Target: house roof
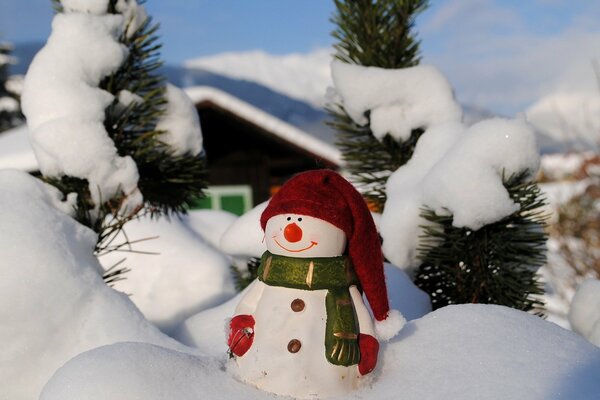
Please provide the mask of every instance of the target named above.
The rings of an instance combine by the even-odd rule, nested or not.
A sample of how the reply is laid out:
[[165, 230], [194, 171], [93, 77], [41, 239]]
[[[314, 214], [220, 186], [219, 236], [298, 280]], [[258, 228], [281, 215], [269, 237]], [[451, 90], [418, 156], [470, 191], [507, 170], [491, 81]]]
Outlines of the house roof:
[[[183, 89], [196, 105], [204, 102], [210, 103], [271, 134], [295, 147], [299, 147], [312, 154], [335, 165], [342, 166], [342, 159], [340, 151], [332, 145], [315, 137], [308, 133], [281, 120], [221, 90], [205, 86], [197, 86]], [[29, 171], [33, 171], [39, 168], [37, 161], [29, 141], [27, 125], [22, 126], [0, 133], [0, 168], [12, 168]]]
[[204, 86], [197, 86], [183, 89], [196, 105], [204, 103], [209, 103], [234, 115], [244, 120], [249, 123], [258, 127], [295, 147], [299, 147], [312, 154], [327, 161], [332, 164], [342, 166], [342, 159], [340, 151], [334, 146], [315, 137], [310, 134], [275, 117], [244, 101], [216, 88]]

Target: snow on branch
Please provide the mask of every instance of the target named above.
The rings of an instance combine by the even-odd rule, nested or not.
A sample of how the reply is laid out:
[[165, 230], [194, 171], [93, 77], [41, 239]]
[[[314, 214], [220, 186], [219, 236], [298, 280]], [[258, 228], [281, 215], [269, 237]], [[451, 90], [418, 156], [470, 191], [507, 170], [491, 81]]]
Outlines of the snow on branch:
[[[135, 162], [130, 156], [120, 157], [104, 126], [105, 110], [113, 101], [114, 96], [98, 87], [101, 80], [118, 69], [127, 56], [127, 50], [118, 40], [124, 29], [125, 21], [123, 15], [115, 15], [70, 12], [56, 15], [52, 24], [52, 32], [45, 47], [35, 56], [25, 80], [22, 104], [29, 125], [32, 145], [39, 162], [41, 172], [47, 176], [60, 177], [65, 175], [88, 179], [92, 199], [97, 206], [120, 191], [128, 195], [128, 205], [133, 208], [142, 203], [142, 197], [137, 187], [139, 175]], [[75, 11], [81, 2], [69, 1], [63, 3], [68, 10]], [[96, 12], [101, 8], [94, 2], [84, 2], [91, 11]]]
[[429, 207], [439, 214], [453, 215], [453, 226], [477, 230], [486, 225], [500, 220], [519, 210], [519, 205], [512, 200], [503, 184], [509, 177], [526, 171], [533, 175], [538, 168], [539, 156], [533, 131], [524, 121], [495, 118], [477, 123], [468, 129], [458, 122], [436, 125], [425, 132], [417, 144], [414, 154], [410, 161], [391, 175], [387, 183], [388, 198], [380, 226], [383, 242], [383, 251], [387, 258], [397, 265], [409, 268], [415, 265], [419, 238], [423, 233], [423, 226], [427, 223], [420, 215], [423, 207]]
[[[369, 123], [374, 136], [380, 140], [389, 134], [396, 139], [407, 140], [414, 129], [422, 128], [426, 129], [435, 124], [447, 121], [460, 121], [462, 117], [462, 110], [455, 100], [451, 86], [445, 77], [433, 66], [418, 66], [395, 70], [372, 67], [366, 67], [335, 61], [332, 64], [332, 75], [336, 91], [341, 99], [341, 104], [355, 123], [362, 126]], [[369, 118], [364, 114], [370, 112]]]
[[462, 110], [454, 98], [451, 86], [445, 77], [432, 66], [421, 66], [391, 70], [332, 62], [332, 72], [336, 91], [342, 106], [355, 123], [362, 125], [370, 124], [371, 131], [380, 140], [388, 134], [400, 141], [408, 139], [412, 130], [419, 128], [426, 130], [418, 141], [411, 159], [391, 175], [386, 184], [387, 199], [380, 226], [384, 255], [395, 264], [409, 268], [415, 265], [419, 240], [426, 222], [421, 216], [422, 209], [426, 207], [441, 215], [452, 215], [454, 226], [477, 230], [486, 225], [500, 220], [519, 210], [519, 205], [512, 200], [504, 185], [506, 179], [522, 173], [529, 173], [531, 177], [538, 170], [539, 156], [533, 131], [525, 121], [496, 118], [480, 122], [468, 128], [461, 122]]
[[165, 95], [167, 102], [164, 115], [161, 118], [156, 127], [157, 130], [165, 132], [160, 135], [160, 140], [172, 149], [174, 155], [181, 155], [189, 153], [193, 155], [197, 155], [201, 153], [203, 146], [203, 140], [198, 113], [192, 101], [184, 91], [171, 84], [167, 84]]

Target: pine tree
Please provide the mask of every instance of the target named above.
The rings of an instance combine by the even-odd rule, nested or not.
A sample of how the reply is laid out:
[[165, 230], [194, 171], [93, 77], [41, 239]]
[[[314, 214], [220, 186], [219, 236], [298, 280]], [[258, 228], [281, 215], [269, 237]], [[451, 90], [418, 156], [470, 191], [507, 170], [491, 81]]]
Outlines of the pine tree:
[[[522, 173], [505, 179], [504, 183], [510, 195], [521, 207], [516, 213], [476, 231], [452, 226], [452, 215], [439, 215], [427, 208], [423, 209], [421, 215], [428, 223], [420, 240], [419, 252], [421, 265], [417, 269], [415, 283], [430, 294], [434, 308], [457, 303], [487, 303], [500, 304], [523, 310], [541, 310], [541, 302], [537, 296], [544, 292], [535, 271], [545, 262], [545, 235], [543, 231], [545, 216], [539, 209], [544, 203], [537, 185], [529, 180], [527, 170]], [[335, 0], [337, 11], [331, 21], [337, 25], [333, 35], [338, 42], [335, 46], [337, 59], [347, 63], [391, 69], [415, 66], [419, 61], [419, 44], [413, 31], [414, 17], [427, 7], [427, 1], [409, 0], [363, 0], [349, 1]], [[409, 161], [423, 130], [413, 130], [408, 140], [398, 143], [389, 134], [380, 142], [374, 137], [368, 125], [360, 127], [345, 113], [342, 106], [336, 105], [328, 110], [333, 119], [329, 124], [339, 132], [338, 145], [352, 179], [377, 211], [382, 211], [386, 200], [385, 185], [390, 174]]]
[[[336, 11], [330, 20], [337, 26], [332, 35], [338, 42], [335, 46], [337, 59], [346, 63], [392, 69], [410, 67], [419, 64], [419, 42], [413, 29], [415, 17], [428, 7], [428, 0], [335, 0]], [[399, 143], [388, 134], [382, 141], [376, 139], [368, 126], [358, 126], [341, 108], [335, 107], [328, 110], [331, 117], [330, 125], [338, 132], [337, 145], [341, 150], [346, 169], [350, 172], [352, 180], [368, 200], [373, 209], [382, 212], [386, 200], [385, 185], [390, 174], [409, 160], [422, 130], [414, 130], [408, 140]]]
[[[126, 194], [120, 193], [105, 199], [98, 209], [92, 201], [86, 180], [68, 176], [59, 178], [43, 177], [44, 180], [60, 189], [65, 194], [78, 193], [76, 219], [98, 233], [97, 254], [123, 248], [131, 243], [112, 243], [115, 237], [127, 222], [144, 214], [155, 216], [184, 213], [194, 200], [204, 195], [206, 167], [203, 155], [182, 154], [178, 155], [167, 145], [160, 140], [160, 135], [164, 133], [156, 128], [158, 121], [165, 111], [165, 78], [157, 73], [162, 63], [159, 52], [161, 47], [157, 33], [159, 26], [149, 17], [133, 32], [123, 32], [119, 40], [128, 48], [128, 57], [118, 70], [100, 83], [100, 88], [114, 95], [116, 100], [105, 110], [105, 128], [121, 156], [130, 155], [135, 162], [139, 173], [138, 187], [144, 198], [144, 207], [127, 215], [121, 215], [117, 212]], [[142, 98], [142, 102], [133, 102], [125, 107], [117, 101], [116, 95], [124, 89]], [[117, 0], [109, 0], [108, 13], [118, 14]], [[62, 12], [61, 0], [53, 0], [55, 12]], [[115, 278], [108, 275], [107, 279]]]
[[0, 42], [0, 132], [14, 127], [23, 123], [23, 116], [20, 109], [19, 97], [18, 94], [10, 90], [7, 84], [9, 79], [9, 65], [14, 62], [14, 58], [11, 54], [13, 47], [8, 43], [4, 42]]
[[429, 223], [424, 229], [424, 234], [420, 241], [419, 256], [421, 263], [416, 273], [415, 283], [430, 295], [434, 310], [450, 304], [471, 303], [484, 303], [499, 304], [526, 311], [533, 310], [541, 314], [543, 304], [539, 296], [543, 294], [543, 286], [537, 276], [537, 269], [545, 263], [546, 237], [544, 230], [546, 216], [542, 208], [544, 201], [537, 185], [527, 179], [527, 174], [524, 172], [504, 180], [504, 184], [513, 200], [521, 206], [519, 210], [501, 220], [485, 226], [476, 231], [465, 228], [457, 228], [452, 225], [453, 220], [451, 215], [438, 215], [433, 210], [426, 208], [422, 210], [422, 217]]

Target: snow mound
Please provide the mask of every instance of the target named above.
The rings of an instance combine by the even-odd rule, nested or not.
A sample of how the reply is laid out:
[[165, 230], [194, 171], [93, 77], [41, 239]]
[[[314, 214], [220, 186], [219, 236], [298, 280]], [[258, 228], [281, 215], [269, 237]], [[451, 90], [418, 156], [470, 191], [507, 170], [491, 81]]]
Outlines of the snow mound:
[[[573, 333], [524, 312], [494, 305], [458, 305], [440, 309], [420, 319], [408, 323], [399, 336], [381, 348], [379, 365], [372, 382], [346, 398], [386, 400], [391, 399], [422, 400], [458, 399], [465, 400], [587, 400], [596, 398], [600, 387], [597, 372], [600, 367], [600, 350]], [[226, 365], [224, 358], [195, 357], [151, 345], [123, 343], [104, 347], [80, 355], [60, 369], [44, 388], [41, 400], [97, 399], [126, 400], [137, 398], [152, 400], [171, 398], [182, 400], [205, 398], [242, 399], [266, 399], [279, 397], [242, 384], [225, 371]]]
[[190, 210], [187, 215], [182, 217], [185, 224], [196, 233], [202, 237], [215, 248], [219, 248], [221, 239], [224, 234], [238, 218], [238, 216], [230, 212], [222, 210]]
[[600, 347], [600, 280], [588, 279], [581, 284], [572, 300], [571, 307], [569, 311], [568, 318], [574, 331], [580, 334], [594, 344]]
[[[462, 110], [454, 98], [453, 91], [445, 76], [432, 66], [419, 66], [394, 70], [353, 65], [334, 60], [331, 65], [333, 79], [336, 92], [341, 98], [341, 104], [354, 122], [361, 126], [369, 123], [374, 136], [380, 140], [388, 134], [397, 139], [408, 140], [412, 130], [419, 128], [428, 128], [433, 125], [449, 121], [460, 121], [462, 117]], [[369, 118], [364, 115], [367, 111], [371, 112]]]
[[34, 171], [39, 169], [37, 161], [29, 143], [27, 126], [23, 125], [0, 133], [0, 169], [11, 168], [27, 171]]
[[114, 283], [115, 289], [127, 293], [147, 318], [162, 330], [167, 332], [190, 316], [204, 309], [217, 305], [235, 295], [235, 289], [230, 271], [230, 260], [209, 244], [199, 235], [187, 225], [187, 218], [154, 219], [148, 217], [128, 222], [121, 234], [114, 239], [115, 244], [125, 242], [126, 238], [133, 242], [143, 240], [131, 245], [133, 252], [115, 251], [104, 255], [99, 258], [103, 266], [107, 268], [126, 258], [122, 265], [132, 269], [125, 274], [125, 279]]
[[0, 306], [0, 342], [3, 346], [0, 361], [0, 398], [14, 400], [37, 399], [41, 389], [57, 368], [77, 354], [96, 347], [121, 341], [142, 341], [178, 349], [185, 348], [164, 335], [148, 322], [126, 296], [106, 286], [100, 275], [101, 267], [92, 253], [97, 239], [94, 232], [76, 222], [63, 211], [69, 208], [69, 204], [59, 204], [60, 192], [25, 173], [14, 170], [1, 170], [0, 176], [0, 252], [2, 259], [0, 266], [0, 291], [2, 298]]
[[[220, 306], [200, 312], [185, 321], [171, 334], [175, 339], [189, 346], [198, 348], [204, 354], [216, 356], [222, 356], [227, 352], [225, 333], [226, 322], [234, 315], [235, 308], [245, 293], [246, 289], [235, 297]], [[384, 270], [391, 309], [399, 310], [405, 318], [409, 320], [419, 318], [431, 311], [431, 303], [428, 295], [415, 286], [405, 272], [390, 264], [385, 264]], [[368, 305], [366, 299], [364, 304]]]
[[266, 245], [264, 242], [264, 233], [260, 224], [260, 217], [268, 204], [268, 200], [258, 205], [240, 217], [226, 230], [221, 239], [219, 248], [226, 253], [231, 255], [245, 257], [255, 257], [260, 258], [266, 249]]

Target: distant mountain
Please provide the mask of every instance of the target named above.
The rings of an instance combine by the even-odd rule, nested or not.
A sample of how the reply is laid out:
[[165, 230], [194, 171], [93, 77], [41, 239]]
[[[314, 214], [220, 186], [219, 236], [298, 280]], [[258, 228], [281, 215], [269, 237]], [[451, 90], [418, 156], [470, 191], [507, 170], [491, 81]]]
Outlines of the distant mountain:
[[556, 93], [542, 98], [527, 109], [525, 113], [529, 122], [533, 125], [538, 132], [538, 143], [544, 153], [589, 150], [598, 151], [600, 147], [600, 93]]
[[[260, 51], [225, 53], [186, 61], [183, 66], [166, 65], [159, 71], [165, 75], [168, 81], [179, 87], [206, 86], [215, 87], [241, 99], [270, 114], [315, 136], [328, 143], [335, 143], [335, 132], [325, 124], [328, 116], [322, 107], [327, 87], [331, 86], [330, 67], [331, 56], [329, 49], [322, 49], [306, 54], [273, 55]], [[33, 57], [42, 47], [44, 43], [24, 43], [15, 45], [14, 55], [20, 60], [12, 69], [13, 73], [25, 73]], [[483, 119], [495, 116], [492, 112], [472, 106], [463, 106], [465, 121], [469, 125]]]
[[330, 66], [332, 55], [332, 49], [319, 49], [309, 53], [295, 53], [283, 55], [273, 55], [260, 50], [232, 53], [223, 53], [211, 56], [196, 58], [185, 62], [184, 67], [191, 69], [202, 69], [237, 79], [252, 81], [295, 99], [304, 101], [316, 107], [324, 106], [326, 88], [332, 85]]

